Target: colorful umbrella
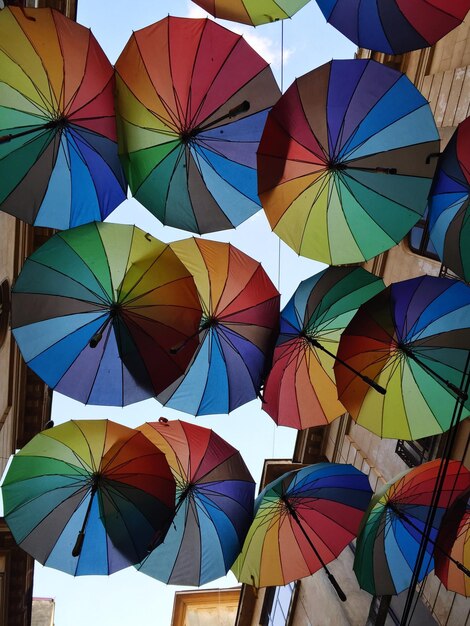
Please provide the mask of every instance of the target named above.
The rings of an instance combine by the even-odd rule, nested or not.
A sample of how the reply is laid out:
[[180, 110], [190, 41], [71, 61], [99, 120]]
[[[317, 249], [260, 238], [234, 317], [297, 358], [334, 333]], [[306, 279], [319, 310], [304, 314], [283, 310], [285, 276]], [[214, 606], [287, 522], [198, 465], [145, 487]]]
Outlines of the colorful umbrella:
[[458, 498], [444, 515], [436, 541], [434, 556], [435, 573], [447, 589], [465, 596], [470, 597], [470, 495], [468, 491], [462, 497]]
[[[291, 581], [308, 576], [335, 559], [356, 535], [361, 518], [369, 503], [372, 493], [367, 476], [352, 466], [346, 464], [318, 463], [301, 469], [288, 472], [265, 487], [255, 501], [255, 518], [248, 532], [243, 548], [232, 569], [238, 580], [257, 587], [284, 585]], [[336, 582], [327, 570], [331, 580], [338, 592], [345, 598]]]
[[461, 23], [470, 9], [470, 0], [316, 0], [327, 21], [343, 34], [360, 47], [396, 55], [434, 45], [439, 40]]
[[[91, 223], [55, 235], [27, 259], [13, 289], [12, 302], [12, 330], [26, 363], [52, 388], [84, 403], [108, 405], [124, 405], [150, 397], [162, 391], [184, 372], [197, 345], [197, 331], [201, 316], [201, 309], [192, 277], [167, 244], [162, 243], [134, 226], [105, 223]], [[175, 354], [171, 354], [170, 348], [183, 340], [185, 345]]]
[[165, 530], [174, 512], [175, 482], [165, 457], [142, 433], [107, 420], [72, 420], [38, 434], [14, 456], [2, 485], [5, 519], [18, 545], [42, 564], [75, 575], [107, 575], [138, 562], [146, 552], [148, 544], [157, 533]]
[[434, 181], [429, 200], [429, 220], [430, 238], [442, 263], [466, 281], [470, 283], [470, 250], [468, 244], [470, 237], [470, 213], [469, 208], [470, 186], [470, 118], [466, 118], [457, 128], [439, 159]]
[[274, 353], [273, 364], [264, 386], [262, 408], [280, 425], [301, 429], [327, 424], [345, 412], [343, 405], [338, 401], [333, 368], [340, 335], [360, 305], [384, 288], [383, 281], [360, 267], [330, 267], [300, 283], [294, 294], [281, 313], [280, 332]]
[[[256, 398], [268, 367], [278, 329], [279, 317], [279, 293], [259, 263], [230, 244], [191, 238], [171, 244], [173, 250], [194, 278], [203, 310], [203, 316], [199, 330], [200, 342], [186, 374], [169, 386], [158, 398], [164, 404], [192, 415], [227, 413]], [[173, 351], [177, 353], [183, 344], [175, 344]]]
[[467, 395], [460, 390], [470, 350], [470, 287], [459, 281], [428, 276], [422, 276], [393, 284], [361, 306], [343, 333], [339, 343], [338, 356], [352, 368], [368, 377], [386, 389], [384, 396], [378, 393], [338, 360], [334, 367], [339, 398], [357, 423], [381, 437], [411, 440], [445, 432], [450, 426], [458, 397], [465, 403], [464, 413], [468, 415], [470, 404]]
[[120, 152], [131, 190], [135, 197], [163, 223], [192, 232], [207, 233], [236, 227], [260, 209], [256, 183], [256, 153], [268, 110], [279, 97], [280, 92], [268, 64], [241, 37], [210, 20], [168, 17], [133, 34], [116, 63], [118, 127]]
[[198, 5], [215, 17], [255, 26], [284, 19], [291, 17], [310, 1], [308, 0], [213, 0], [192, 0]]
[[270, 111], [258, 150], [258, 189], [261, 201], [271, 226], [281, 239], [301, 255], [335, 265], [361, 262], [371, 258], [397, 244], [424, 213], [436, 161], [427, 157], [439, 150], [439, 138], [431, 110], [426, 100], [404, 74], [374, 61], [357, 59], [332, 61], [298, 78]]
[[[437, 459], [406, 471], [387, 484], [374, 495], [364, 516], [357, 542], [355, 555], [354, 570], [359, 583], [362, 588], [375, 595], [395, 595], [409, 587], [411, 580], [432, 500], [441, 461]], [[426, 550], [426, 555], [419, 573], [419, 580], [422, 580], [434, 567], [432, 555], [436, 536], [446, 510], [470, 483], [470, 474], [458, 461], [450, 461], [445, 475], [441, 492], [437, 501], [437, 507]]]
[[2, 173], [0, 180], [0, 209], [32, 224], [61, 229], [104, 218], [125, 199], [127, 187], [118, 157], [115, 122], [113, 68], [90, 31], [53, 9], [23, 9], [10, 7], [0, 11], [0, 166]]
[[161, 417], [159, 422], [147, 423], [138, 429], [164, 452], [176, 480], [176, 515], [163, 543], [150, 553], [137, 568], [144, 573], [166, 583], [199, 586], [225, 575], [239, 553], [253, 516], [253, 505], [255, 484], [239, 452], [211, 430], [179, 420], [169, 421]]

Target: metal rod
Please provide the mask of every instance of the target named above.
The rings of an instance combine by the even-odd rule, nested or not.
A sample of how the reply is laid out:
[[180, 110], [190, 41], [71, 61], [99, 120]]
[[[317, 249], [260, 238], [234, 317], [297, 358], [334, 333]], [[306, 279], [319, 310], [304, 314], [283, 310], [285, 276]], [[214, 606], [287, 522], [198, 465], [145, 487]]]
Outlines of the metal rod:
[[[470, 576], [470, 571], [465, 565], [454, 558], [449, 554], [437, 543], [432, 539], [428, 536], [427, 541], [433, 544], [434, 548], [436, 548], [447, 558], [451, 561], [462, 571], [468, 576]], [[425, 533], [417, 526], [403, 513], [402, 513], [394, 503], [389, 500], [386, 505], [401, 519], [419, 533], [424, 538]]]
[[250, 109], [250, 105], [249, 101], [245, 100], [235, 107], [230, 109], [228, 113], [212, 121], [205, 125], [197, 127], [191, 131], [191, 136], [194, 136], [203, 131], [211, 128], [220, 122], [237, 116], [242, 113], [246, 112]]
[[53, 129], [64, 125], [64, 119], [60, 120], [53, 120], [42, 125], [22, 131], [15, 133], [0, 136], [0, 144], [7, 143], [14, 139], [36, 133], [41, 130]]
[[304, 331], [299, 335], [306, 339], [313, 346], [321, 350], [330, 356], [335, 360], [362, 379], [366, 383], [382, 395], [386, 395], [386, 389], [367, 376], [361, 373], [351, 366], [346, 362], [330, 351], [321, 344], [315, 339], [307, 335], [308, 334]]
[[304, 528], [295, 510], [285, 495], [280, 498], [284, 503], [290, 514], [297, 524], [321, 565], [327, 575], [330, 582], [333, 586], [339, 597], [344, 603], [348, 598], [333, 575], [329, 570]]
[[97, 490], [98, 486], [98, 477], [94, 475], [90, 494], [90, 498], [85, 515], [83, 523], [81, 529], [78, 534], [75, 544], [72, 550], [72, 557], [78, 557], [81, 553], [85, 536], [85, 530], [89, 517], [94, 496]]
[[448, 388], [460, 399], [465, 402], [468, 398], [468, 393], [455, 385], [441, 376], [430, 367], [413, 353], [407, 346], [399, 345], [399, 348], [410, 358], [420, 365], [423, 369], [436, 378], [440, 381]]

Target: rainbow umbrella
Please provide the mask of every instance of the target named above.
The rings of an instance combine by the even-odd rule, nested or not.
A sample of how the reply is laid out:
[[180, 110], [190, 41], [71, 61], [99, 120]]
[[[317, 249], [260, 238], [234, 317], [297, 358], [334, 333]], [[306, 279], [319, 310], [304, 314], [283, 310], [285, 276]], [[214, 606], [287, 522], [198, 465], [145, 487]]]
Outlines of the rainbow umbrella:
[[348, 38], [360, 47], [385, 53], [395, 55], [431, 46], [461, 23], [470, 9], [470, 0], [316, 0], [327, 21]]
[[136, 567], [142, 572], [163, 582], [170, 584], [199, 586], [225, 575], [240, 551], [247, 531], [252, 520], [255, 484], [239, 452], [219, 436], [214, 431], [179, 420], [160, 418], [159, 422], [146, 423], [138, 429], [164, 453], [176, 480], [176, 514], [163, 543], [156, 548]]
[[8, 7], [0, 11], [0, 170], [0, 209], [34, 225], [64, 229], [88, 222], [102, 220], [126, 198], [126, 184], [118, 156], [115, 122], [113, 68], [90, 31], [52, 8], [26, 9]]
[[72, 420], [38, 434], [14, 456], [3, 482], [2, 489], [5, 519], [18, 545], [42, 564], [75, 575], [108, 575], [138, 562], [146, 553], [149, 543], [158, 532], [162, 538], [174, 511], [175, 482], [164, 455], [140, 432], [107, 420]]
[[258, 190], [263, 207], [274, 232], [300, 255], [335, 265], [363, 262], [390, 248], [400, 241], [424, 213], [436, 161], [427, 157], [439, 150], [439, 137], [428, 102], [404, 74], [371, 60], [333, 60], [295, 80], [269, 113], [258, 151]]
[[[12, 301], [12, 331], [26, 362], [52, 389], [85, 403], [108, 405], [124, 405], [153, 396], [164, 389], [184, 372], [198, 343], [197, 332], [201, 316], [201, 309], [192, 277], [170, 247], [134, 226], [106, 223], [91, 223], [56, 234], [28, 258], [13, 288]], [[171, 347], [184, 340], [184, 346], [175, 354], [171, 354]]]
[[433, 185], [429, 199], [429, 220], [430, 238], [442, 263], [466, 281], [470, 283], [470, 252], [468, 244], [470, 233], [470, 213], [469, 209], [470, 187], [470, 117], [461, 122], [458, 126], [439, 159]]
[[277, 586], [311, 575], [323, 567], [342, 599], [346, 599], [337, 582], [329, 572], [326, 565], [337, 557], [356, 536], [362, 516], [369, 503], [372, 493], [367, 476], [349, 464], [318, 463], [301, 469], [288, 472], [265, 487], [255, 501], [255, 516], [244, 543], [243, 548], [232, 569], [238, 580], [256, 587]]
[[[374, 495], [364, 516], [356, 545], [354, 568], [360, 587], [374, 595], [395, 595], [408, 588], [412, 578], [433, 497], [441, 460], [437, 459], [406, 471], [387, 484]], [[447, 510], [454, 501], [470, 485], [470, 472], [457, 461], [450, 461], [443, 482], [442, 489], [437, 500], [437, 508], [426, 548], [426, 553], [417, 580], [421, 580], [435, 567], [432, 556], [437, 533]]]
[[384, 288], [383, 281], [360, 267], [330, 267], [300, 283], [293, 296], [281, 312], [280, 331], [273, 357], [273, 363], [264, 386], [262, 408], [280, 425], [301, 429], [327, 424], [345, 412], [344, 406], [338, 401], [333, 367], [341, 333], [361, 304]]
[[269, 66], [248, 44], [243, 38], [210, 20], [168, 17], [133, 34], [116, 63], [118, 130], [120, 154], [131, 190], [135, 197], [164, 224], [197, 233], [207, 233], [236, 227], [260, 209], [256, 185], [256, 152], [268, 110], [281, 95]]
[[215, 17], [233, 21], [254, 26], [285, 19], [291, 17], [310, 1], [308, 0], [198, 0], [192, 0], [198, 5]]
[[434, 559], [435, 573], [447, 589], [470, 598], [470, 493], [468, 491], [458, 498], [444, 515], [435, 544]]
[[[203, 311], [199, 332], [199, 344], [187, 372], [157, 397], [160, 401], [170, 407], [194, 415], [227, 413], [257, 397], [269, 364], [279, 324], [279, 293], [259, 263], [230, 244], [193, 238], [171, 243], [172, 249], [194, 278]], [[175, 344], [173, 350], [176, 354], [184, 344]]]
[[[337, 354], [354, 372], [337, 360], [334, 367], [339, 398], [357, 423], [381, 437], [412, 440], [445, 432], [451, 425], [457, 398], [464, 402], [464, 414], [468, 415], [470, 404], [467, 394], [460, 390], [466, 369], [470, 346], [470, 287], [461, 282], [446, 278], [422, 276], [393, 284], [361, 306], [342, 334]], [[355, 371], [364, 375], [385, 389], [386, 393], [382, 395], [356, 375]]]

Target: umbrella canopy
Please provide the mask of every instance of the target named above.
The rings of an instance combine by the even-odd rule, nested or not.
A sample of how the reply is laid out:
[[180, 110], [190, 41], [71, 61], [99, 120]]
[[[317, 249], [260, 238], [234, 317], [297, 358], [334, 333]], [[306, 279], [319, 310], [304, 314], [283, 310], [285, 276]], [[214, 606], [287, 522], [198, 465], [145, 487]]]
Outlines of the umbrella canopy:
[[340, 337], [342, 332], [360, 305], [384, 288], [383, 281], [360, 267], [330, 267], [300, 283], [294, 294], [281, 313], [280, 332], [274, 353], [273, 364], [264, 386], [262, 408], [280, 425], [302, 429], [327, 424], [345, 412], [344, 406], [338, 401], [333, 367]]
[[265, 487], [255, 501], [255, 518], [248, 532], [243, 548], [232, 569], [239, 581], [258, 587], [281, 585], [312, 574], [337, 557], [352, 539], [356, 536], [361, 518], [369, 503], [372, 493], [367, 476], [352, 466], [346, 464], [318, 463], [301, 469], [288, 472]]
[[0, 167], [2, 171], [0, 182], [0, 209], [34, 225], [64, 229], [95, 220], [101, 221], [126, 198], [126, 184], [118, 156], [115, 121], [113, 68], [90, 31], [53, 9], [24, 9], [8, 7], [0, 12]]
[[[13, 289], [12, 300], [12, 330], [26, 363], [52, 388], [84, 403], [107, 405], [124, 405], [150, 397], [160, 392], [184, 372], [197, 345], [197, 332], [201, 316], [201, 310], [193, 278], [168, 245], [161, 242], [134, 226], [105, 223], [90, 223], [55, 235], [27, 259]], [[177, 354], [171, 354], [170, 348], [182, 340], [185, 344]]]
[[[172, 249], [194, 277], [203, 311], [203, 315], [199, 331], [200, 343], [186, 373], [157, 397], [164, 404], [192, 415], [202, 415], [227, 413], [256, 398], [268, 367], [278, 330], [279, 318], [279, 293], [259, 263], [230, 244], [192, 238], [170, 244]], [[182, 344], [175, 344], [174, 352], [178, 352]]]
[[361, 306], [343, 333], [339, 344], [338, 357], [355, 370], [368, 377], [386, 389], [385, 395], [380, 394], [339, 361], [334, 366], [339, 398], [357, 423], [381, 437], [411, 440], [445, 432], [450, 426], [458, 397], [464, 402], [464, 417], [469, 413], [470, 401], [460, 389], [467, 363], [470, 346], [470, 287], [459, 281], [428, 276], [422, 276], [393, 284]]
[[138, 429], [164, 452], [176, 480], [176, 515], [163, 543], [150, 553], [138, 567], [140, 571], [163, 582], [171, 584], [199, 586], [225, 575], [240, 552], [245, 536], [252, 519], [255, 484], [239, 452], [211, 430], [179, 420], [169, 421], [162, 417], [158, 422], [146, 423]]
[[[434, 552], [434, 561], [435, 573], [447, 589], [465, 596], [470, 597], [470, 578], [469, 573], [470, 565], [470, 492], [467, 491], [462, 497], [458, 498], [444, 515], [436, 541], [436, 548]], [[466, 572], [459, 565], [460, 563], [465, 568]]]
[[258, 190], [263, 207], [274, 232], [300, 255], [335, 265], [361, 262], [375, 256], [399, 242], [423, 214], [436, 164], [427, 156], [439, 150], [439, 138], [431, 110], [426, 100], [404, 74], [371, 60], [334, 60], [296, 79], [269, 113], [258, 151]]
[[470, 9], [470, 0], [464, 0], [394, 0], [316, 0], [327, 21], [343, 34], [360, 47], [395, 55], [431, 46], [461, 23]]
[[168, 17], [133, 34], [116, 63], [118, 129], [120, 153], [129, 184], [133, 195], [164, 224], [192, 232], [207, 233], [236, 227], [260, 209], [256, 183], [256, 153], [268, 110], [279, 97], [280, 92], [268, 64], [249, 46], [243, 38], [210, 20]]
[[430, 238], [442, 263], [466, 281], [470, 283], [470, 252], [468, 244], [470, 237], [470, 213], [469, 208], [470, 186], [470, 118], [466, 118], [457, 128], [439, 159], [433, 185], [429, 199], [429, 220]]
[[[359, 585], [373, 595], [395, 595], [408, 588], [412, 577], [432, 500], [441, 461], [437, 459], [406, 471], [398, 476], [374, 495], [364, 516], [356, 546], [354, 569]], [[464, 489], [469, 489], [470, 473], [458, 461], [450, 461], [445, 476], [442, 489], [437, 501], [436, 513], [430, 533], [425, 556], [419, 575], [419, 581], [434, 568], [432, 555], [436, 536], [446, 510]]]
[[146, 552], [148, 544], [156, 534], [165, 531], [174, 512], [175, 482], [164, 455], [140, 432], [107, 420], [72, 420], [38, 434], [14, 456], [2, 485], [5, 519], [18, 545], [42, 564], [75, 575], [107, 575], [138, 562]]
[[309, 2], [309, 0], [264, 0], [261, 2], [258, 0], [192, 0], [198, 5], [217, 18], [224, 19], [255, 26], [288, 18], [293, 15]]

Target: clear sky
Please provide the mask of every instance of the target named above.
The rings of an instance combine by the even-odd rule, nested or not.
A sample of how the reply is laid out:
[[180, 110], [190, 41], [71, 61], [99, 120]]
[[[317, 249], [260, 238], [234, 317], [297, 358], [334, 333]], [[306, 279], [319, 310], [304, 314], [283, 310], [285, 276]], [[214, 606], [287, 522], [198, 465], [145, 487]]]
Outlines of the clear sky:
[[[169, 626], [175, 588], [167, 586], [131, 568], [107, 577], [73, 577], [36, 564], [34, 595], [40, 597], [53, 597], [56, 602], [55, 626]], [[184, 17], [200, 17], [206, 14], [188, 0], [78, 0], [78, 21], [91, 29], [113, 63], [133, 31], [159, 20], [169, 14]], [[276, 426], [269, 416], [261, 410], [261, 403], [256, 400], [228, 415], [197, 418], [197, 424], [211, 428], [240, 450], [254, 478], [258, 482], [264, 458], [291, 458], [296, 431]], [[283, 86], [285, 91], [294, 78], [334, 58], [352, 58], [355, 47], [327, 24], [313, 0], [290, 20], [284, 22], [284, 41]], [[261, 262], [282, 295], [282, 304], [286, 303], [300, 281], [322, 269], [322, 264], [300, 258], [272, 234], [264, 215], [261, 211], [236, 230], [207, 236], [207, 238], [229, 241]], [[56, 424], [72, 419], [96, 417], [110, 419], [132, 426], [158, 419], [161, 415], [195, 421], [189, 416], [163, 408], [156, 400], [150, 400], [132, 405], [123, 409], [86, 406], [54, 393], [53, 418]], [[281, 22], [255, 28], [222, 22], [224, 26], [241, 33], [262, 56], [271, 62], [276, 77], [281, 84]], [[134, 200], [128, 200], [109, 217], [108, 221], [136, 224], [165, 242], [186, 237], [188, 233], [164, 227]], [[211, 588], [236, 585], [235, 578], [231, 575], [205, 586]]]

